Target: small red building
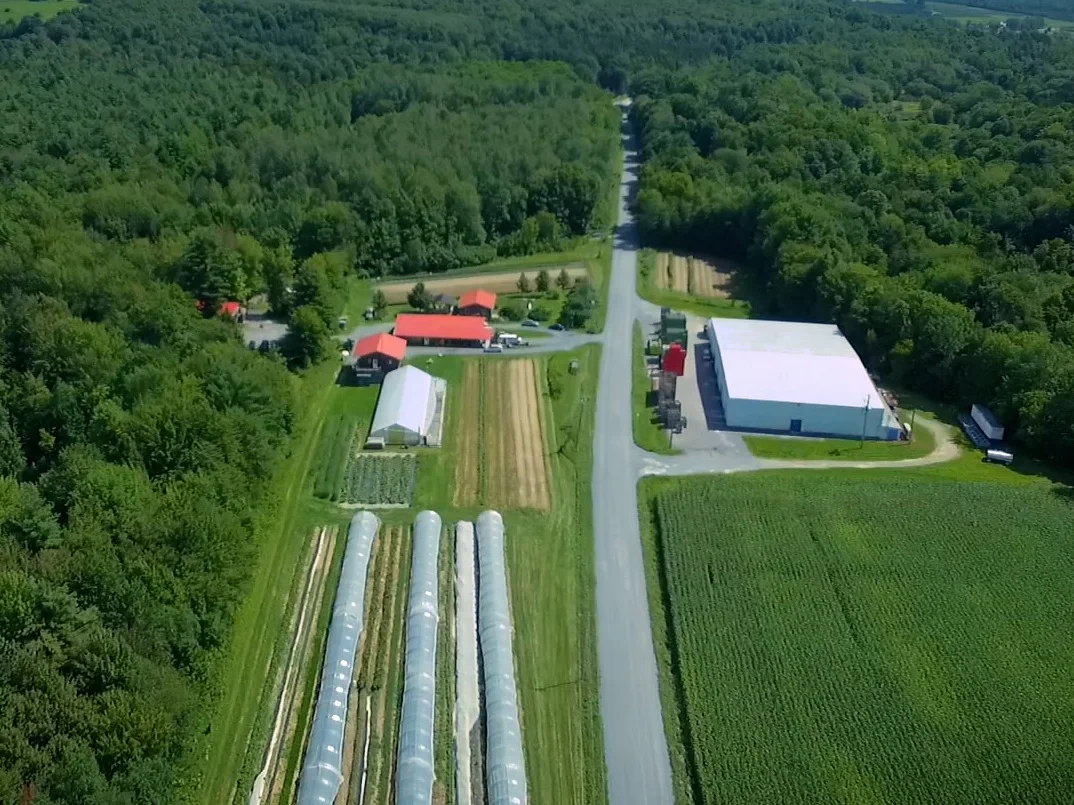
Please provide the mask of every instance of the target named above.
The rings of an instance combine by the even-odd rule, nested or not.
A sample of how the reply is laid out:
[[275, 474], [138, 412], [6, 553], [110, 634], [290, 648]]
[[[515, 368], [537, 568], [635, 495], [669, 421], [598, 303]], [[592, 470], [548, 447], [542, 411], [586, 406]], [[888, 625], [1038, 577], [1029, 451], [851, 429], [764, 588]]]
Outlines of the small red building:
[[409, 313], [397, 315], [393, 334], [411, 345], [428, 346], [449, 346], [480, 347], [492, 340], [493, 332], [483, 318], [472, 316], [457, 316], [442, 314], [424, 314]]
[[464, 293], [460, 298], [456, 310], [458, 314], [469, 316], [483, 316], [486, 320], [490, 319], [496, 304], [496, 294], [485, 290], [474, 290]]
[[407, 344], [405, 340], [387, 333], [381, 333], [368, 336], [360, 340], [355, 344], [352, 354], [356, 368], [378, 370], [384, 372], [396, 369], [404, 359]]
[[664, 371], [672, 373], [680, 377], [684, 375], [687, 355], [686, 349], [680, 344], [676, 342], [671, 344], [665, 352], [663, 356], [662, 367]]

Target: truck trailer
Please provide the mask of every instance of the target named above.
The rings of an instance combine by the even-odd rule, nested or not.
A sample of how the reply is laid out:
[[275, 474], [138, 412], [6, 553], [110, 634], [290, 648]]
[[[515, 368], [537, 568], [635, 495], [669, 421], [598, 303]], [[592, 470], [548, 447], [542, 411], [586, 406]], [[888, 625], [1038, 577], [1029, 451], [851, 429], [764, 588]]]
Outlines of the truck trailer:
[[973, 420], [988, 439], [995, 441], [999, 441], [1003, 439], [1004, 433], [1004, 427], [987, 407], [978, 404], [974, 404], [971, 409], [971, 416]]

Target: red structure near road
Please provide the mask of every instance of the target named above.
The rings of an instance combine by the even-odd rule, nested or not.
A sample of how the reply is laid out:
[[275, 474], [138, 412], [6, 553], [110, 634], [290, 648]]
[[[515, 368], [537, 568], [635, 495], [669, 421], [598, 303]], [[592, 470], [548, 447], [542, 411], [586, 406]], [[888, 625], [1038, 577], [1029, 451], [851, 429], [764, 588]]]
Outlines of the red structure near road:
[[394, 331], [394, 335], [407, 341], [409, 345], [428, 346], [446, 346], [479, 347], [489, 342], [493, 336], [493, 332], [484, 319], [478, 316], [456, 316], [440, 314], [419, 314], [410, 313], [397, 315]]
[[461, 315], [481, 316], [489, 320], [496, 305], [496, 294], [483, 290], [472, 290], [461, 295], [456, 311]]
[[662, 367], [664, 371], [671, 372], [680, 377], [684, 375], [687, 356], [685, 348], [678, 343], [672, 343], [668, 349], [664, 352]]

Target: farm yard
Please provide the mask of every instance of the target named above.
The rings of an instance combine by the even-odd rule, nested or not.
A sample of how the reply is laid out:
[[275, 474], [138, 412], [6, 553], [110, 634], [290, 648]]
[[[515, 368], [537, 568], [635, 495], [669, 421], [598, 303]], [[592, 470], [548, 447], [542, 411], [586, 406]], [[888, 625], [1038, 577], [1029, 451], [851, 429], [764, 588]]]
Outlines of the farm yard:
[[469, 290], [483, 289], [498, 294], [517, 294], [520, 274], [525, 273], [532, 282], [543, 267], [554, 278], [564, 269], [572, 280], [587, 275], [587, 268], [583, 262], [559, 265], [537, 266], [529, 266], [496, 272], [414, 278], [377, 284], [374, 288], [383, 292], [389, 305], [406, 303], [408, 295], [418, 281], [423, 282], [427, 291], [434, 295], [447, 294], [456, 297]]
[[528, 508], [547, 510], [551, 505], [543, 421], [545, 416], [538, 376], [542, 363], [532, 360], [498, 360], [467, 363], [463, 375], [463, 397], [473, 403], [465, 406], [459, 421], [459, 445], [454, 502], [458, 506], [480, 505], [505, 509]]
[[1011, 483], [953, 481], [967, 462], [927, 470], [794, 472], [646, 481], [640, 495], [653, 625], [678, 802], [901, 802], [1056, 803], [1074, 786], [1071, 672], [1074, 664], [1068, 617], [1074, 603], [1074, 545], [1071, 541], [1072, 500], [1063, 488], [994, 467], [989, 475]]

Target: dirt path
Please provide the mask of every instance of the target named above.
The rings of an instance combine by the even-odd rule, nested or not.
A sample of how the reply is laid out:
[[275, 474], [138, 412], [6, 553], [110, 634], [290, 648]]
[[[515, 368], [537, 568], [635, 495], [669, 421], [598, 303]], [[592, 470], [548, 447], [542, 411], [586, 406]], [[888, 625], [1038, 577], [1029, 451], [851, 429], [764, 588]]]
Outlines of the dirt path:
[[889, 461], [867, 461], [861, 462], [826, 460], [771, 460], [765, 462], [765, 468], [822, 469], [839, 468], [872, 469], [889, 468], [908, 468], [935, 465], [956, 459], [960, 454], [960, 449], [953, 437], [953, 428], [934, 420], [919, 418], [915, 424], [926, 428], [932, 433], [936, 441], [936, 446], [928, 455], [918, 458]]

